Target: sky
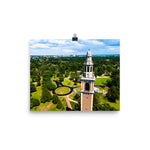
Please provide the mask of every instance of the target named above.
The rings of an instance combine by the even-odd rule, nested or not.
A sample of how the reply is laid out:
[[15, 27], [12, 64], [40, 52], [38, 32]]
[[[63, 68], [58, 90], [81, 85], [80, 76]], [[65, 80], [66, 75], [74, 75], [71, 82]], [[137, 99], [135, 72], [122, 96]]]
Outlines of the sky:
[[96, 55], [111, 54], [120, 54], [120, 40], [118, 39], [80, 39], [77, 41], [73, 41], [70, 39], [48, 39], [46, 40], [31, 40], [30, 43], [30, 55], [75, 55], [86, 55], [87, 51], [90, 49], [92, 53], [92, 55]]

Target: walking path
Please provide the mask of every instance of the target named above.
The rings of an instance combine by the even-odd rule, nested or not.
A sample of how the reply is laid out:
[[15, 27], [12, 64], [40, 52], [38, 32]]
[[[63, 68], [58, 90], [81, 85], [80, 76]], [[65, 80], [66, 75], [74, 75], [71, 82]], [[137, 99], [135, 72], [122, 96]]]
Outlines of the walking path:
[[43, 111], [47, 111], [49, 107], [54, 103], [50, 102], [50, 104], [46, 106], [43, 110]]
[[78, 102], [73, 100], [69, 98], [68, 97], [69, 101], [75, 102], [73, 103], [78, 103]]
[[[54, 90], [52, 90], [52, 92], [53, 94], [57, 94], [58, 96], [66, 96], [72, 93], [73, 90], [75, 87], [70, 87], [70, 86], [63, 85], [61, 82], [59, 86], [58, 82], [56, 80], [53, 80], [56, 83], [57, 87]], [[55, 92], [57, 88], [59, 88], [59, 87], [68, 87], [70, 90], [68, 93], [65, 93], [65, 94], [59, 94]], [[60, 85], [62, 85], [60, 86]]]
[[53, 103], [51, 101], [50, 104], [43, 108], [43, 107], [36, 106], [38, 107], [35, 108], [41, 109], [43, 111], [47, 111], [48, 109], [49, 108], [50, 108]]
[[70, 103], [69, 98], [70, 97], [66, 96], [66, 100], [68, 107], [68, 108], [72, 109], [72, 107]]
[[95, 78], [110, 78], [110, 76], [98, 76]]

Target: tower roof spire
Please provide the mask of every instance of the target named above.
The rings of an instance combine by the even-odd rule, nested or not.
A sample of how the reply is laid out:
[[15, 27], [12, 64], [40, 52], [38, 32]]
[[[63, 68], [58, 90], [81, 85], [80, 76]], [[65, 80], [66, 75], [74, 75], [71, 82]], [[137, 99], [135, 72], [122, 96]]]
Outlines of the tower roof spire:
[[87, 56], [92, 56], [90, 49], [89, 49], [87, 53]]
[[92, 59], [92, 55], [90, 49], [87, 51], [86, 60], [84, 64], [87, 65], [93, 65]]

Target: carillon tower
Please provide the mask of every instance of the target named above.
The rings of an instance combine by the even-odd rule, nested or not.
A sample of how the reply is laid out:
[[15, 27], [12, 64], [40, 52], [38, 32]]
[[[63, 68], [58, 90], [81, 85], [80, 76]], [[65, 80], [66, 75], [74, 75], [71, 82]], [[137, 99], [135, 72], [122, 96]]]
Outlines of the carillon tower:
[[93, 65], [91, 52], [89, 49], [86, 56], [86, 61], [84, 63], [84, 71], [83, 75], [81, 79], [81, 111], [92, 111], [93, 103], [94, 86], [94, 83], [95, 77], [93, 73]]

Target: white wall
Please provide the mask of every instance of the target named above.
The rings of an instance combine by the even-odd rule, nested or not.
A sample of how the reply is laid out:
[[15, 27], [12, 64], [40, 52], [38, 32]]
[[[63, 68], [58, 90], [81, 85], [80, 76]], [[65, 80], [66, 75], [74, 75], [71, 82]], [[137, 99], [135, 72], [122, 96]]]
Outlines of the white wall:
[[[18, 0], [6, 0], [0, 2], [0, 16], [1, 20], [0, 27], [0, 66], [1, 70], [0, 77], [1, 81], [0, 100], [0, 149], [5, 150], [15, 149], [16, 150], [26, 150], [33, 149], [37, 150], [46, 149], [69, 149], [76, 150], [78, 149], [125, 150], [141, 149], [146, 150], [150, 149], [149, 141], [150, 129], [150, 124], [149, 120], [150, 114], [150, 107], [149, 89], [150, 82], [149, 78], [150, 74], [149, 69], [149, 56], [150, 46], [149, 41], [150, 27], [149, 16], [150, 12], [148, 0], [139, 1], [135, 0], [128, 0], [124, 1], [118, 0], [107, 0], [103, 1], [99, 0], [78, 0], [74, 1], [70, 0], [45, 0], [41, 1], [35, 0], [26, 0], [22, 1]], [[121, 112], [96, 112], [90, 113], [44, 112], [40, 113], [36, 112], [29, 113], [29, 39], [46, 39], [71, 38], [74, 32], [80, 38], [91, 38], [109, 39], [114, 38], [121, 39]]]

